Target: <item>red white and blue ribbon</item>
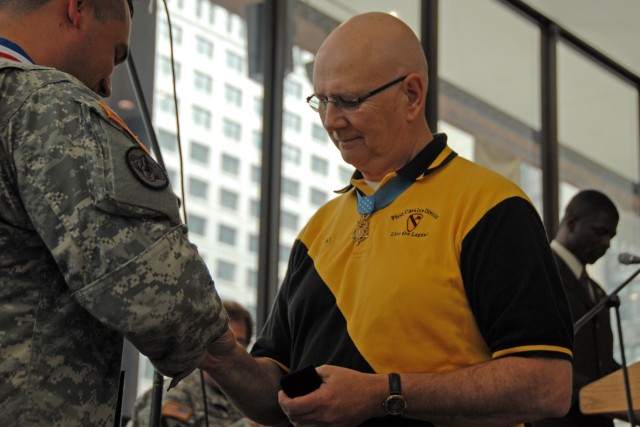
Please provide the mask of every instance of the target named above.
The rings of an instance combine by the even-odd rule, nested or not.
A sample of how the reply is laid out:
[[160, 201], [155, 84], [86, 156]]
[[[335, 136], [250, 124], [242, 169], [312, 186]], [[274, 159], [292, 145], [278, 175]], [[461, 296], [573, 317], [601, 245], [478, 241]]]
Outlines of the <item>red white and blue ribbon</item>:
[[34, 64], [34, 62], [22, 48], [9, 40], [0, 37], [0, 61], [10, 61], [24, 63], [29, 63]]

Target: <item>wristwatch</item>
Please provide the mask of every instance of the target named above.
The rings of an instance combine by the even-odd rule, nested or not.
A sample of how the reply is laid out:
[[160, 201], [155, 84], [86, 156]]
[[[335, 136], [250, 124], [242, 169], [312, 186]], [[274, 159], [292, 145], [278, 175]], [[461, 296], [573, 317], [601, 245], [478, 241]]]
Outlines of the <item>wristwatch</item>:
[[389, 394], [382, 404], [385, 411], [390, 415], [398, 416], [402, 415], [407, 406], [407, 403], [401, 391], [401, 380], [399, 374], [395, 373], [391, 373], [388, 375], [389, 379]]

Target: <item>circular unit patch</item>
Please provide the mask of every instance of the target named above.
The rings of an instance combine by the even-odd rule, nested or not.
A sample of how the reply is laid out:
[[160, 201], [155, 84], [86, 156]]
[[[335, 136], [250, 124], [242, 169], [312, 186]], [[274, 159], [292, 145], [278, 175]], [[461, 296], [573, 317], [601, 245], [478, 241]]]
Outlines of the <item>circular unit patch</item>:
[[127, 164], [132, 171], [134, 175], [141, 183], [150, 188], [156, 190], [160, 190], [166, 188], [169, 183], [168, 177], [165, 171], [144, 151], [138, 147], [132, 147], [127, 152], [125, 156]]

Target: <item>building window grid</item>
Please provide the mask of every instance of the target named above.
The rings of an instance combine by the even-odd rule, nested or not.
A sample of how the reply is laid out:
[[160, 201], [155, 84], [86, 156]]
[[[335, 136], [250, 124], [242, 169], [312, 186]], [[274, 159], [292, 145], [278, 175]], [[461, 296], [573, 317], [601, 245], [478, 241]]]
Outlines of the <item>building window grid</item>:
[[258, 253], [259, 251], [259, 236], [254, 234], [250, 234], [248, 237], [248, 248], [249, 252], [254, 253]]
[[168, 24], [166, 20], [161, 20], [160, 29], [161, 35], [164, 40], [169, 40], [170, 33], [173, 38], [173, 43], [177, 45], [182, 44], [183, 36], [183, 31], [181, 27], [175, 24], [172, 24], [171, 29], [171, 34], [169, 28]]
[[290, 178], [282, 177], [281, 182], [281, 188], [282, 194], [294, 197], [294, 198], [298, 198], [300, 193], [300, 183]]
[[227, 118], [223, 118], [223, 134], [228, 138], [236, 141], [240, 141], [242, 136], [242, 128], [241, 124]]
[[297, 132], [301, 130], [302, 125], [302, 121], [301, 117], [297, 114], [288, 111], [284, 111], [283, 116], [283, 123], [285, 128], [293, 130]]
[[224, 153], [221, 156], [221, 169], [225, 172], [235, 176], [238, 176], [240, 173], [240, 165], [241, 167], [240, 159], [234, 156]]
[[243, 71], [243, 57], [230, 50], [226, 50], [226, 63], [229, 68], [236, 71], [241, 72]]
[[316, 123], [312, 123], [312, 138], [314, 141], [326, 143], [328, 140], [328, 135], [324, 127]]
[[175, 117], [175, 106], [174, 99], [168, 94], [163, 93], [158, 95], [157, 101], [158, 103], [158, 109], [164, 113]]
[[158, 143], [161, 149], [165, 150], [169, 152], [176, 152], [178, 147], [177, 140], [177, 134], [161, 129], [159, 129], [158, 134]]
[[213, 42], [197, 35], [196, 40], [196, 52], [203, 56], [208, 57], [206, 58], [213, 59], [213, 51], [214, 47]]
[[189, 213], [187, 216], [187, 225], [190, 233], [201, 236], [206, 236], [207, 219], [195, 214]]
[[198, 142], [192, 141], [190, 145], [190, 158], [195, 161], [202, 164], [209, 164], [210, 148], [203, 144]]
[[237, 193], [233, 191], [226, 189], [222, 188], [220, 191], [220, 204], [221, 206], [232, 210], [237, 211], [238, 207], [239, 197]]
[[[162, 75], [166, 77], [170, 77], [173, 71], [172, 67], [171, 58], [164, 56], [160, 56], [158, 59], [158, 67]], [[175, 74], [176, 80], [179, 80], [181, 76], [181, 63], [174, 60]]]
[[312, 205], [317, 207], [323, 205], [327, 201], [329, 197], [327, 192], [326, 191], [314, 188], [310, 188], [310, 199], [309, 201]]
[[198, 178], [190, 177], [189, 180], [189, 195], [201, 199], [208, 199], [208, 183]]
[[280, 243], [279, 246], [279, 262], [285, 263], [288, 262], [289, 257], [291, 252], [291, 246], [284, 244]]
[[251, 199], [249, 205], [249, 214], [254, 218], [259, 218], [260, 212], [260, 201], [255, 199]]
[[196, 125], [206, 129], [211, 129], [211, 124], [212, 116], [211, 112], [206, 109], [196, 106], [192, 106], [192, 120]]
[[242, 90], [229, 84], [225, 84], [225, 99], [228, 104], [234, 105], [238, 107], [242, 107]]
[[311, 159], [311, 168], [313, 172], [323, 175], [328, 175], [329, 165], [329, 164], [328, 160], [322, 158], [312, 154]]
[[217, 268], [217, 278], [230, 282], [235, 282], [236, 270], [236, 265], [235, 263], [220, 259], [218, 259], [216, 264]]
[[285, 210], [281, 210], [281, 226], [286, 229], [293, 231], [298, 231], [299, 225], [299, 216], [296, 214]]
[[293, 146], [289, 144], [284, 144], [282, 153], [283, 161], [298, 165], [302, 162], [301, 161], [302, 153], [300, 148]]
[[346, 184], [350, 183], [351, 177], [353, 176], [354, 170], [343, 166], [339, 166], [338, 168], [339, 178], [341, 182], [342, 183]]
[[233, 246], [237, 245], [236, 244], [237, 232], [236, 228], [224, 224], [220, 224], [218, 232], [218, 240], [222, 243]]
[[207, 94], [211, 94], [213, 90], [213, 78], [206, 74], [198, 71], [194, 71], [194, 85], [195, 89], [199, 91]]
[[302, 97], [302, 86], [300, 83], [293, 81], [289, 79], [286, 79], [284, 83], [284, 91], [285, 95], [290, 96], [297, 99], [301, 99]]
[[251, 174], [251, 180], [253, 183], [260, 184], [261, 182], [261, 166], [257, 165], [251, 165], [251, 171], [250, 176]]

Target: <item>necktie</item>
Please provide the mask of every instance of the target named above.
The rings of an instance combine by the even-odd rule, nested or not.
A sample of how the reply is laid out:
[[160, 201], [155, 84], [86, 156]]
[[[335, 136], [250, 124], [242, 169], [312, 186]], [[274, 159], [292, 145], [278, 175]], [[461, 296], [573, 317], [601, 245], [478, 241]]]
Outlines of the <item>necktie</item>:
[[589, 300], [593, 303], [597, 302], [596, 301], [596, 297], [594, 288], [591, 280], [586, 271], [587, 270], [583, 268], [579, 281], [587, 293]]

